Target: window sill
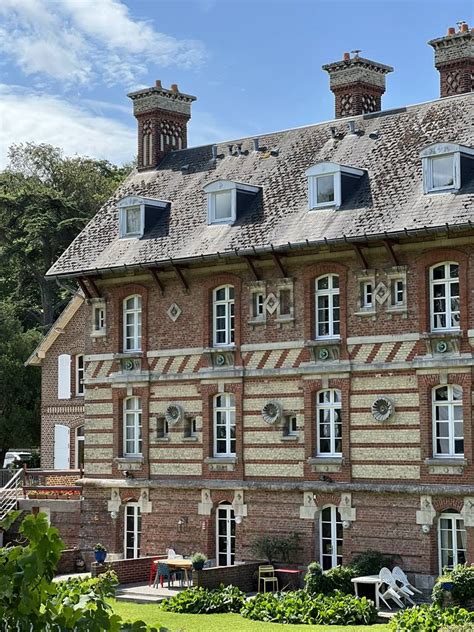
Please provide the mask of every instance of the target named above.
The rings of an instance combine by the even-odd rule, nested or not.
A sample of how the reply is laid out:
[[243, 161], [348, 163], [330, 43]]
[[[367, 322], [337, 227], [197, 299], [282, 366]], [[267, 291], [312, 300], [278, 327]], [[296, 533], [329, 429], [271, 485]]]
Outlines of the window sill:
[[131, 351], [115, 353], [114, 355], [114, 359], [128, 359], [134, 357], [139, 358], [143, 358], [145, 354], [142, 350], [134, 350], [136, 351]]
[[228, 463], [233, 464], [237, 463], [237, 459], [238, 460], [236, 456], [218, 456], [214, 457], [208, 457], [203, 460], [207, 464], [223, 463], [230, 464]]
[[307, 347], [314, 347], [325, 346], [329, 344], [341, 344], [341, 337], [329, 337], [327, 338], [319, 338], [311, 340], [306, 340], [304, 346]]
[[284, 324], [285, 323], [291, 323], [295, 321], [295, 317], [293, 316], [280, 316], [282, 317], [277, 317], [275, 320], [276, 323]]
[[286, 435], [281, 437], [281, 441], [299, 441], [299, 436], [297, 435]]
[[136, 471], [141, 469], [144, 463], [144, 457], [141, 455], [135, 455], [137, 456], [116, 457], [114, 460], [117, 465], [118, 471], [128, 471], [126, 470]]
[[157, 437], [156, 440], [158, 442], [168, 442], [170, 441], [170, 437], [168, 436], [164, 436], [166, 437]]
[[99, 331], [92, 331], [90, 335], [91, 338], [102, 338], [107, 336], [107, 334], [106, 330], [103, 330]]
[[257, 325], [266, 325], [266, 318], [255, 318], [247, 320], [247, 324], [254, 326]]
[[447, 337], [449, 338], [458, 337], [462, 337], [463, 333], [461, 329], [445, 329], [441, 330], [435, 330], [423, 333], [420, 336], [421, 339], [426, 339]]
[[204, 459], [204, 463], [207, 464], [210, 472], [214, 471], [216, 472], [231, 471], [235, 471], [237, 462], [237, 457], [228, 457], [224, 456], [222, 457], [208, 457]]
[[445, 457], [434, 457], [425, 459], [425, 464], [435, 466], [450, 466], [448, 465], [457, 466], [463, 466], [463, 467], [467, 465], [467, 461], [464, 456], [460, 457], [449, 456]]
[[196, 442], [198, 441], [198, 437], [196, 436], [186, 436], [182, 438], [183, 442]]
[[326, 457], [311, 457], [307, 459], [307, 461], [313, 473], [336, 473], [341, 471], [344, 461], [343, 457], [331, 456]]
[[370, 317], [375, 317], [376, 315], [376, 310], [372, 308], [370, 309], [362, 309], [354, 313], [355, 316]]
[[143, 463], [144, 459], [143, 455], [137, 455], [130, 455], [121, 457], [117, 457], [113, 460], [118, 463], [132, 463], [136, 462]]

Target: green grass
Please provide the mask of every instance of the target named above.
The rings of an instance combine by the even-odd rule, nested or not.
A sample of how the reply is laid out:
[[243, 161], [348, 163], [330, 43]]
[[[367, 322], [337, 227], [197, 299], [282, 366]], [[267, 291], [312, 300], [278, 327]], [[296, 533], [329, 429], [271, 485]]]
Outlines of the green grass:
[[162, 611], [158, 605], [150, 604], [139, 604], [127, 602], [118, 602], [111, 600], [114, 611], [124, 619], [133, 621], [140, 619], [151, 625], [158, 623], [174, 632], [282, 632], [283, 627], [290, 628], [292, 632], [388, 632], [388, 626], [383, 624], [368, 626], [337, 626], [287, 625], [257, 622], [246, 619], [237, 614], [194, 615], [180, 614]]

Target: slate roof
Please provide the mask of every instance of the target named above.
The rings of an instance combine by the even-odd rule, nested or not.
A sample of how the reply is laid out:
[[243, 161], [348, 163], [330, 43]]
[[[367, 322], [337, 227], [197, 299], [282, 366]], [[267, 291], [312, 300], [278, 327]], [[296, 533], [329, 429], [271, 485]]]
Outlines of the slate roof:
[[[353, 118], [358, 134], [349, 134], [347, 118], [259, 136], [260, 146], [273, 152], [254, 152], [251, 137], [232, 142], [242, 144], [242, 155], [229, 155], [227, 143], [218, 144], [218, 160], [212, 160], [212, 145], [175, 151], [167, 155], [156, 170], [132, 173], [50, 269], [48, 275], [75, 275], [99, 270], [180, 261], [226, 253], [249, 253], [253, 250], [285, 249], [289, 242], [293, 244], [362, 240], [439, 227], [463, 227], [474, 221], [474, 182], [465, 183], [458, 193], [423, 195], [420, 150], [432, 142], [451, 142], [474, 147], [473, 113], [473, 94], [465, 94], [395, 110]], [[367, 174], [351, 197], [338, 209], [308, 211], [306, 169], [321, 161], [329, 161], [367, 170]], [[262, 193], [233, 226], [207, 224], [207, 201], [202, 187], [217, 179], [233, 180], [263, 187]], [[114, 204], [125, 195], [137, 195], [171, 201], [170, 210], [161, 213], [156, 225], [140, 239], [118, 240], [118, 214]], [[335, 128], [336, 139], [330, 129]]]

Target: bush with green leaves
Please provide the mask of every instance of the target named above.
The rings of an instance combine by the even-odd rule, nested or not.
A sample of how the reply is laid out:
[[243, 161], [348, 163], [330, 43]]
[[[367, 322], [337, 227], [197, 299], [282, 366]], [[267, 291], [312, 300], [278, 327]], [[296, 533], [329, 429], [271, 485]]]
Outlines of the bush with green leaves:
[[373, 575], [378, 574], [382, 567], [392, 568], [395, 561], [395, 556], [391, 555], [387, 555], [375, 550], [367, 550], [355, 556], [352, 560], [350, 565], [355, 569], [357, 575], [362, 576]]
[[471, 613], [464, 609], [457, 606], [448, 608], [443, 608], [438, 604], [424, 604], [401, 611], [394, 616], [390, 622], [389, 629], [393, 632], [438, 632], [447, 626], [470, 626], [470, 630], [474, 629], [474, 613]]
[[446, 581], [452, 583], [451, 595], [455, 604], [463, 606], [469, 601], [474, 599], [474, 565], [459, 564], [438, 578], [433, 588], [432, 595], [432, 599], [434, 603], [442, 604], [443, 598], [443, 585]]
[[347, 594], [354, 594], [353, 586], [351, 579], [359, 575], [352, 566], [337, 566], [327, 571], [323, 572], [319, 563], [314, 562], [309, 565], [305, 578], [305, 588], [307, 592], [313, 595], [320, 594], [330, 594], [337, 590]]
[[266, 535], [256, 538], [251, 545], [251, 551], [258, 557], [271, 563], [276, 561], [289, 562], [294, 561], [294, 556], [299, 546], [300, 535], [296, 532], [287, 536], [272, 536]]
[[444, 627], [440, 628], [439, 632], [473, 632], [474, 628], [474, 625], [471, 623], [465, 623], [467, 624], [455, 625], [451, 625]]
[[239, 613], [245, 601], [245, 594], [238, 588], [232, 585], [222, 586], [217, 589], [209, 589], [201, 587], [192, 588], [181, 591], [172, 597], [162, 602], [162, 609], [168, 611], [177, 613], [200, 614], [229, 613]]
[[[14, 630], [33, 632], [57, 632], [86, 630], [90, 632], [132, 632], [156, 632], [158, 628], [150, 628], [144, 622], [124, 623], [118, 615], [114, 614], [106, 599], [114, 595], [117, 579], [114, 573], [107, 573], [97, 578], [82, 580], [74, 578], [67, 581], [53, 582], [58, 562], [64, 546], [57, 529], [49, 526], [46, 514], [27, 515], [20, 527], [20, 533], [27, 542], [25, 546], [16, 545], [0, 548], [0, 632], [10, 632]], [[0, 527], [6, 530], [19, 516], [21, 512], [11, 512], [6, 520], [0, 523]]]
[[312, 595], [303, 590], [289, 592], [269, 593], [260, 593], [245, 602], [241, 612], [244, 617], [254, 620], [287, 624], [352, 625], [367, 625], [375, 622], [378, 614], [373, 603], [364, 597], [360, 598], [344, 594], [338, 591], [329, 596], [321, 595]]

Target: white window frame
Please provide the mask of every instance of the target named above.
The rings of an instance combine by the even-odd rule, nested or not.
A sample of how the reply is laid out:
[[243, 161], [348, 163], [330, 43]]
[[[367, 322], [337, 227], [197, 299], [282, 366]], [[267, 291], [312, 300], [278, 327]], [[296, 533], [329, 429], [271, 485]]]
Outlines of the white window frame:
[[[459, 563], [459, 553], [464, 551], [464, 559], [466, 559], [467, 548], [458, 548], [458, 533], [464, 532], [464, 541], [466, 542], [467, 535], [463, 519], [460, 513], [454, 512], [448, 512], [439, 514], [438, 523], [438, 551], [439, 571], [441, 575], [446, 567], [447, 568], [451, 569]], [[442, 549], [441, 534], [441, 522], [444, 520], [448, 522], [450, 527], [452, 545], [452, 549]], [[452, 551], [453, 555], [453, 566], [443, 565], [443, 551]]]
[[[214, 449], [213, 453], [214, 457], [235, 457], [236, 455], [236, 418], [235, 395], [232, 393], [217, 393], [213, 399], [213, 427]], [[218, 451], [218, 441], [224, 440], [226, 446], [225, 451]], [[225, 437], [218, 437], [217, 426], [225, 428]], [[217, 403], [219, 396], [223, 400], [222, 405], [218, 407]], [[218, 419], [219, 415], [224, 421], [218, 424]], [[232, 452], [232, 441], [235, 446], [235, 450]]]
[[[432, 423], [433, 445], [433, 455], [437, 458], [464, 458], [464, 449], [462, 453], [455, 453], [455, 440], [463, 440], [463, 448], [465, 439], [464, 434], [464, 420], [463, 397], [464, 393], [461, 385], [453, 384], [439, 385], [432, 389]], [[440, 453], [437, 449], [437, 439], [438, 439], [436, 414], [437, 408], [446, 407], [448, 411], [448, 419], [444, 422], [448, 424], [448, 431], [449, 451]], [[448, 393], [448, 400], [437, 400], [436, 395], [437, 391], [442, 388], [446, 388]], [[461, 423], [463, 428], [463, 436], [455, 436], [455, 423]], [[461, 408], [462, 414], [461, 419], [455, 419], [454, 408]], [[461, 399], [455, 399], [453, 394], [454, 388], [461, 389]]]
[[58, 383], [57, 381], [58, 391], [57, 395], [58, 399], [71, 399], [71, 354], [60, 354], [58, 357], [58, 367], [57, 371]]
[[[123, 453], [125, 457], [132, 456], [142, 456], [143, 454], [142, 416], [142, 407], [141, 398], [136, 396], [124, 398], [123, 405]], [[132, 408], [127, 408], [127, 402], [132, 401], [137, 405]], [[130, 439], [127, 438], [127, 429], [132, 428], [131, 436], [132, 435]], [[133, 450], [129, 450], [130, 446]]]
[[[124, 513], [124, 559], [135, 559], [140, 557], [141, 539], [141, 509], [139, 503], [133, 502], [125, 504]], [[133, 520], [133, 531], [131, 532], [133, 535], [133, 547], [127, 547], [127, 536], [130, 532], [128, 530], [128, 519], [130, 513]], [[128, 557], [128, 552], [131, 548], [133, 554], [132, 557]]]
[[[289, 414], [285, 415], [284, 424], [284, 428], [285, 432], [284, 436], [291, 437], [297, 437], [299, 433], [298, 430], [298, 419], [296, 414]], [[293, 419], [295, 423], [293, 424]]]
[[324, 559], [329, 556], [323, 554], [323, 539], [328, 539], [323, 537], [323, 527], [322, 529], [323, 522], [327, 524], [329, 520], [323, 520], [323, 515], [326, 510], [330, 509], [331, 539], [331, 568], [342, 564], [342, 556], [337, 556], [337, 545], [339, 541], [343, 545], [343, 538], [337, 538], [337, 525], [341, 525], [341, 531], [342, 529], [342, 522], [338, 508], [334, 505], [327, 505], [321, 508], [319, 519], [319, 539], [320, 561], [321, 566], [324, 570]]
[[[342, 392], [338, 389], [324, 389], [316, 392], [316, 426], [317, 446], [316, 455], [319, 457], [342, 457]], [[336, 437], [336, 413], [337, 409], [340, 413], [341, 421], [337, 423], [341, 428], [341, 433], [340, 437]], [[329, 439], [330, 447], [330, 452], [321, 452], [321, 441]], [[321, 436], [321, 424], [325, 425], [329, 424], [330, 433], [328, 437]], [[329, 422], [320, 422], [320, 412], [329, 411]], [[326, 393], [330, 394], [330, 402], [320, 402], [320, 396]], [[341, 450], [336, 452], [336, 440], [340, 440], [341, 444]]]
[[[143, 236], [145, 228], [145, 207], [155, 207], [162, 210], [168, 208], [170, 203], [167, 201], [150, 198], [146, 198], [139, 196], [127, 196], [118, 201], [117, 205], [119, 216], [119, 239], [125, 239], [140, 238]], [[137, 207], [140, 209], [140, 226], [139, 231], [132, 233], [127, 233], [127, 210]]]
[[[84, 435], [85, 428], [84, 424], [83, 424], [75, 428], [75, 465], [76, 469], [80, 469], [81, 465], [79, 461], [79, 445], [82, 443], [84, 449], [85, 441], [85, 433]], [[81, 436], [78, 432], [81, 428], [83, 432]]]
[[261, 290], [256, 290], [251, 293], [251, 305], [252, 303], [251, 312], [251, 319], [256, 320], [265, 320], [265, 308], [264, 310], [265, 293]]
[[[453, 296], [451, 290], [451, 285], [458, 283], [459, 293], [457, 297], [459, 301], [459, 322], [461, 317], [461, 296], [460, 277], [459, 273], [460, 269], [460, 263], [453, 261], [447, 261], [445, 262], [440, 262], [430, 267], [429, 272], [430, 316], [430, 324], [432, 332], [456, 331], [460, 331], [460, 321], [458, 326], [451, 326], [452, 316], [458, 310], [452, 310], [451, 303]], [[435, 315], [434, 307], [434, 303], [436, 299], [434, 295], [434, 285], [444, 285], [445, 289], [445, 312], [438, 312]], [[444, 313], [446, 316], [446, 327], [435, 327], [435, 319], [436, 315]], [[435, 269], [443, 265], [445, 269], [445, 278], [442, 280], [435, 280], [433, 274]], [[449, 277], [449, 268], [452, 264], [458, 266], [458, 276], [453, 278]]]
[[[237, 215], [237, 193], [240, 192], [256, 195], [259, 191], [260, 187], [227, 180], [217, 180], [206, 185], [203, 189], [207, 196], [208, 216], [208, 225], [219, 224], [232, 224], [236, 221]], [[231, 196], [231, 202], [230, 215], [225, 218], [216, 218], [216, 195], [224, 192], [230, 192]]]
[[[218, 567], [219, 565], [221, 555], [225, 555], [226, 559], [226, 565], [233, 565], [235, 562], [235, 516], [233, 506], [229, 503], [223, 503], [217, 506], [216, 515], [216, 560]], [[226, 534], [221, 538], [225, 538], [225, 551], [221, 551], [219, 533], [219, 520], [225, 520], [226, 524]], [[234, 523], [234, 535], [232, 535], [232, 523]]]
[[[85, 358], [84, 354], [77, 354], [75, 357], [75, 376], [76, 396], [80, 397], [84, 397], [84, 384], [83, 382], [85, 374]], [[81, 362], [82, 358], [82, 367], [80, 366]]]
[[[213, 339], [213, 347], [228, 347], [235, 344], [235, 287], [231, 285], [226, 284], [213, 289], [212, 297], [213, 311], [212, 319]], [[217, 329], [217, 319], [225, 318], [225, 329]], [[223, 289], [225, 290], [225, 298], [217, 300], [217, 293]], [[224, 306], [224, 316], [217, 316], [218, 306]], [[218, 332], [224, 332], [225, 342], [218, 342]], [[233, 289], [233, 298], [230, 297], [230, 289]]]
[[[340, 278], [338, 274], [332, 273], [322, 275], [315, 279], [314, 284], [315, 306], [314, 304], [315, 314], [315, 339], [340, 339], [341, 314], [340, 295]], [[319, 323], [318, 297], [328, 296], [328, 304], [329, 316], [328, 325], [329, 333], [325, 335], [318, 335]], [[329, 279], [328, 288], [320, 290], [318, 288], [318, 281], [327, 277]], [[339, 306], [336, 308], [334, 306], [334, 296], [339, 296]], [[335, 309], [339, 310], [339, 321], [334, 320], [334, 313]], [[339, 333], [334, 334], [335, 324], [337, 322], [339, 323]], [[338, 287], [334, 289], [334, 280], [335, 276], [338, 280]]]
[[373, 310], [375, 306], [374, 300], [374, 284], [372, 280], [366, 280], [361, 283], [361, 308], [367, 310]]
[[[136, 204], [136, 205], [120, 209], [119, 219], [120, 235], [120, 239], [131, 238], [138, 238], [142, 237], [144, 230], [144, 224], [145, 204]], [[129, 212], [138, 209], [140, 216], [140, 226], [138, 231], [127, 233], [127, 216]]]
[[[420, 152], [420, 158], [422, 159], [423, 179], [423, 190], [425, 194], [434, 193], [452, 192], [460, 189], [462, 184], [461, 181], [461, 155], [472, 158], [474, 155], [474, 148], [452, 143], [432, 143]], [[453, 155], [453, 184], [445, 187], [433, 187], [432, 159], [447, 155]]]
[[[142, 297], [138, 294], [134, 294], [123, 299], [123, 351], [124, 353], [141, 351], [142, 345]], [[127, 336], [127, 314], [133, 315], [133, 321], [130, 325], [132, 328], [132, 336]], [[132, 299], [134, 299], [133, 307], [129, 308], [127, 306], [127, 302]], [[132, 346], [128, 349], [128, 340], [132, 340]]]
[[[305, 174], [308, 179], [308, 202], [309, 210], [327, 208], [339, 208], [343, 202], [342, 197], [342, 174], [353, 177], [360, 178], [365, 174], [364, 170], [335, 163], [329, 162], [323, 162], [317, 164], [306, 170]], [[334, 201], [318, 203], [317, 196], [317, 179], [324, 176], [333, 176]]]
[[92, 315], [92, 335], [101, 335], [105, 334], [106, 330], [106, 303], [99, 303], [97, 304], [93, 304]]

